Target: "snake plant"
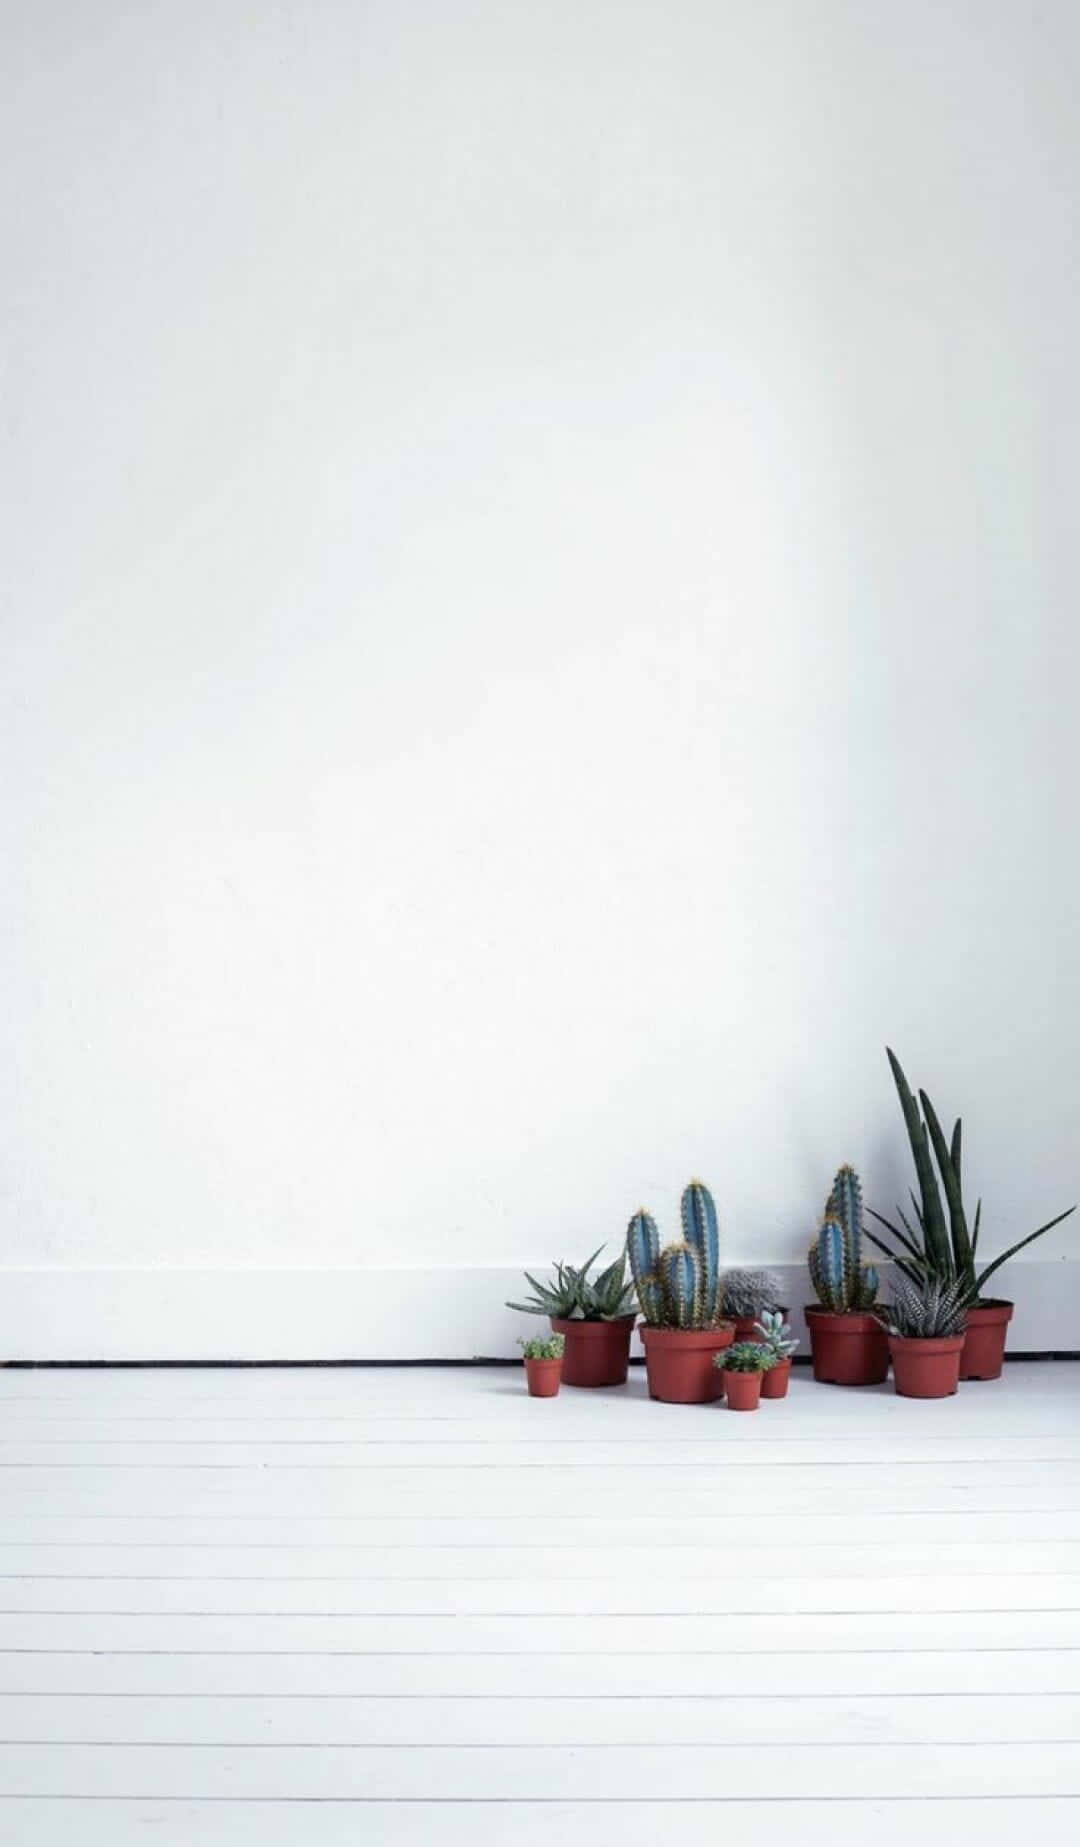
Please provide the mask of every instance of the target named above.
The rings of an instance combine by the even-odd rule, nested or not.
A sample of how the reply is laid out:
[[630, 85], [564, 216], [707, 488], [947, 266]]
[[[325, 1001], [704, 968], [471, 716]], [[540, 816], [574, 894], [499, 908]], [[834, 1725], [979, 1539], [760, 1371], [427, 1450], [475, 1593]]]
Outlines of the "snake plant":
[[910, 1191], [915, 1223], [897, 1206], [899, 1226], [870, 1208], [870, 1215], [893, 1236], [897, 1249], [867, 1229], [868, 1239], [894, 1259], [899, 1271], [917, 1285], [928, 1275], [961, 1286], [967, 1306], [978, 1304], [988, 1279], [1016, 1253], [1070, 1216], [1075, 1206], [1061, 1212], [981, 1268], [977, 1261], [982, 1202], [978, 1200], [970, 1229], [962, 1193], [962, 1124], [958, 1117], [948, 1142], [927, 1092], [919, 1089], [917, 1101], [894, 1052], [886, 1048], [914, 1159], [919, 1192]]

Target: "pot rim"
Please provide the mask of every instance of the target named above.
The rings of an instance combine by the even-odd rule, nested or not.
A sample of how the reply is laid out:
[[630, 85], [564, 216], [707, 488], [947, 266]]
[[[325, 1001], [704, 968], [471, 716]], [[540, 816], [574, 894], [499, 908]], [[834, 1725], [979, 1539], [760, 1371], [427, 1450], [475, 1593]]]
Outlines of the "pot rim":
[[1008, 1322], [1012, 1317], [1015, 1306], [1013, 1301], [1002, 1298], [989, 1298], [982, 1302], [973, 1303], [967, 1310], [969, 1327], [973, 1316], [979, 1316], [982, 1325], [991, 1324], [996, 1321]]
[[686, 1350], [716, 1348], [732, 1344], [734, 1337], [734, 1321], [723, 1321], [708, 1329], [681, 1329], [655, 1328], [643, 1321], [638, 1326], [643, 1343], [653, 1342], [657, 1347], [672, 1346]]
[[966, 1330], [958, 1335], [946, 1337], [905, 1337], [888, 1334], [890, 1352], [899, 1350], [905, 1353], [921, 1354], [929, 1357], [955, 1354], [963, 1348]]
[[629, 1326], [631, 1330], [637, 1318], [636, 1311], [608, 1320], [590, 1320], [549, 1316], [550, 1324], [555, 1331], [565, 1334], [584, 1334], [596, 1336], [613, 1328], [620, 1329]]
[[821, 1320], [839, 1323], [841, 1327], [855, 1331], [856, 1322], [865, 1326], [883, 1327], [879, 1317], [873, 1310], [859, 1310], [839, 1311], [827, 1310], [822, 1304], [804, 1305], [803, 1313], [809, 1325], [811, 1316]]

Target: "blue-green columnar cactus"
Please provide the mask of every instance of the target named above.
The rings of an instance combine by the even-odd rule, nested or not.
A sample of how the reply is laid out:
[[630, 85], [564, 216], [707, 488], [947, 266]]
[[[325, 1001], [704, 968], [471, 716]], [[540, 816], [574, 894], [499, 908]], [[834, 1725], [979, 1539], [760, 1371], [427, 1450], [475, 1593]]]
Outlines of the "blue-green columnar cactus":
[[699, 1254], [700, 1286], [706, 1325], [716, 1320], [719, 1295], [719, 1232], [716, 1208], [710, 1192], [702, 1181], [694, 1179], [684, 1189], [681, 1201], [681, 1215], [684, 1239]]
[[642, 1208], [630, 1220], [627, 1236], [627, 1250], [641, 1309], [649, 1326], [686, 1330], [707, 1328], [717, 1324], [720, 1289], [719, 1254], [719, 1228], [715, 1206], [708, 1189], [701, 1181], [691, 1181], [682, 1196], [683, 1239], [661, 1250], [655, 1220]]
[[861, 1263], [862, 1207], [861, 1188], [855, 1169], [845, 1164], [836, 1175], [818, 1236], [808, 1252], [808, 1263], [813, 1286], [823, 1306], [833, 1313], [866, 1312], [876, 1303], [879, 1281], [876, 1268]]

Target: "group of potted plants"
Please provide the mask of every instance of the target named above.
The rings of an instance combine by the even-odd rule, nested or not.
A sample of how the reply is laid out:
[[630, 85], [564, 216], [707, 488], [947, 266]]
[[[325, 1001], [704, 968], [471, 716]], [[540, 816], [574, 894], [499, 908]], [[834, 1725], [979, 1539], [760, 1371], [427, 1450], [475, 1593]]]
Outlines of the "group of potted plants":
[[[948, 1142], [925, 1090], [914, 1094], [894, 1053], [887, 1051], [914, 1159], [919, 1193], [911, 1192], [913, 1219], [898, 1207], [899, 1225], [870, 1210], [892, 1241], [888, 1243], [864, 1225], [860, 1178], [848, 1163], [838, 1170], [807, 1260], [817, 1303], [805, 1309], [815, 1380], [849, 1386], [882, 1384], [892, 1364], [895, 1390], [906, 1397], [935, 1398], [953, 1394], [960, 1381], [1000, 1377], [1012, 1303], [983, 1295], [986, 1281], [1015, 1253], [1066, 1219], [1075, 1207], [1057, 1215], [983, 1267], [976, 1262], [982, 1201], [969, 1225], [961, 1187], [962, 1124], [958, 1119]], [[726, 1397], [730, 1409], [755, 1410], [760, 1399], [785, 1397], [794, 1347], [778, 1278], [770, 1271], [721, 1270], [719, 1224], [712, 1194], [701, 1180], [692, 1180], [681, 1195], [681, 1238], [662, 1247], [654, 1218], [642, 1207], [629, 1221], [625, 1252], [593, 1279], [589, 1276], [599, 1250], [580, 1267], [559, 1263], [547, 1284], [526, 1274], [534, 1295], [510, 1307], [550, 1317], [553, 1340], [524, 1342], [527, 1368], [555, 1368], [528, 1383], [533, 1395], [554, 1395], [560, 1374], [567, 1385], [621, 1385], [627, 1378], [630, 1339], [638, 1303], [650, 1396], [670, 1403], [705, 1403]], [[889, 1302], [881, 1304], [879, 1272], [861, 1259], [863, 1236], [888, 1255], [895, 1266]]]

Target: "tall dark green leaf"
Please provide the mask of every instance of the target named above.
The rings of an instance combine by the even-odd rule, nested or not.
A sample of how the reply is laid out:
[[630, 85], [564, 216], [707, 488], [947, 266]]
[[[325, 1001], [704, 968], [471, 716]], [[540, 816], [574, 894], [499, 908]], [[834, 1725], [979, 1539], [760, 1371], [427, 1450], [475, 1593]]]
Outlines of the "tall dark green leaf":
[[919, 1096], [944, 1188], [949, 1209], [952, 1248], [951, 1252], [952, 1260], [948, 1274], [963, 1277], [968, 1284], [973, 1284], [974, 1280], [970, 1239], [964, 1211], [959, 1175], [953, 1164], [951, 1151], [946, 1142], [933, 1106], [926, 1092], [920, 1088]]
[[928, 1263], [938, 1274], [947, 1275], [951, 1270], [951, 1249], [938, 1184], [931, 1158], [926, 1128], [922, 1121], [916, 1101], [897, 1058], [891, 1049], [887, 1047], [887, 1054], [908, 1132], [917, 1173], [922, 1201], [922, 1217], [926, 1240]]

